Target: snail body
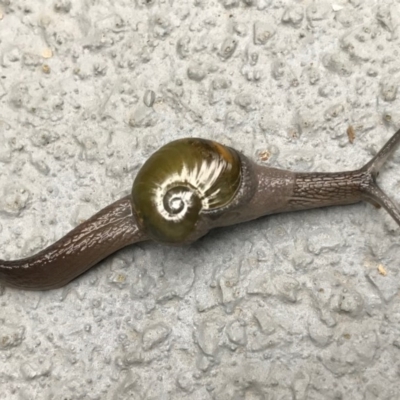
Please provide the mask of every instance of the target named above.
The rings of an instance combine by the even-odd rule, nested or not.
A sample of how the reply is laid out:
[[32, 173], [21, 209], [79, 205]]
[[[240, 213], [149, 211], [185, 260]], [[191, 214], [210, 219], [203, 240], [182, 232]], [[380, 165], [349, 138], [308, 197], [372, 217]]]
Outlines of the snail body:
[[0, 282], [11, 287], [34, 290], [46, 290], [63, 286], [114, 252], [128, 245], [150, 239], [164, 244], [177, 245], [188, 244], [203, 236], [211, 229], [240, 223], [270, 214], [336, 205], [354, 204], [363, 200], [384, 207], [400, 226], [400, 211], [375, 183], [379, 169], [400, 143], [400, 129], [392, 137], [371, 161], [359, 170], [333, 173], [299, 173], [258, 165], [236, 150], [213, 141], [196, 138], [181, 139], [164, 145], [146, 161], [135, 178], [131, 194], [103, 209], [55, 243], [37, 254], [20, 260], [10, 261], [0, 260]]

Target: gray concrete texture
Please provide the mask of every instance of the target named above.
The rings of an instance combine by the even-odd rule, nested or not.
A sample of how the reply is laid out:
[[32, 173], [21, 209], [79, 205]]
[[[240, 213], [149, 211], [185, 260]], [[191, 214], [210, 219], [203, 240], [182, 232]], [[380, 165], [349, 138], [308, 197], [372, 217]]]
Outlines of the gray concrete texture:
[[[11, 259], [34, 254], [106, 205], [129, 193], [136, 172], [151, 153], [172, 139], [190, 136], [207, 137], [232, 146], [260, 162], [276, 167], [302, 171], [332, 171], [356, 169], [368, 161], [400, 125], [399, 95], [400, 1], [337, 0], [333, 1], [211, 0], [0, 0], [0, 258]], [[29, 292], [0, 288], [0, 398], [10, 400], [41, 399], [156, 399], [235, 400], [400, 399], [400, 229], [385, 212], [365, 203], [358, 205], [278, 215], [214, 232], [188, 248], [171, 248], [149, 242], [124, 249], [64, 288], [47, 292]], [[385, 190], [400, 204], [400, 150], [386, 165], [379, 179]]]

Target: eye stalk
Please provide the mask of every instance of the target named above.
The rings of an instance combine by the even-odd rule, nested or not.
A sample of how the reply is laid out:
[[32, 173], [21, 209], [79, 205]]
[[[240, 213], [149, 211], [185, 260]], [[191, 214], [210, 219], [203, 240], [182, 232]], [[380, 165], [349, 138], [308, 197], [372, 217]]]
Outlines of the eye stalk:
[[187, 138], [171, 142], [161, 148], [148, 159], [139, 172], [134, 182], [132, 190], [132, 205], [145, 231], [152, 239], [163, 243], [172, 244], [188, 243], [207, 233], [200, 223], [202, 216], [209, 212], [224, 208], [232, 201], [239, 190], [242, 177], [242, 165], [241, 158], [235, 150], [212, 141], [196, 138]]

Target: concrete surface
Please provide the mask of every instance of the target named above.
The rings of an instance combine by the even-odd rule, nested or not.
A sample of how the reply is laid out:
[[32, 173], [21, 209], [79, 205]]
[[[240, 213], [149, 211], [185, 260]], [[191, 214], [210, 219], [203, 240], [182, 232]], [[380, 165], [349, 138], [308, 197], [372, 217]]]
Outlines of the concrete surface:
[[[367, 162], [400, 125], [399, 97], [400, 1], [340, 0], [332, 2], [252, 0], [40, 0], [0, 0], [0, 258], [11, 259], [29, 255], [48, 245], [101, 208], [128, 193], [138, 168], [155, 149], [172, 139], [188, 136], [212, 137], [272, 166], [307, 171], [333, 171], [357, 168]], [[119, 252], [65, 288], [43, 293], [0, 289], [0, 399], [190, 399], [201, 400], [400, 399], [400, 229], [385, 212], [365, 203], [360, 205], [280, 215], [212, 233], [189, 248], [168, 248], [149, 242]], [[383, 188], [400, 204], [400, 150], [380, 175]]]

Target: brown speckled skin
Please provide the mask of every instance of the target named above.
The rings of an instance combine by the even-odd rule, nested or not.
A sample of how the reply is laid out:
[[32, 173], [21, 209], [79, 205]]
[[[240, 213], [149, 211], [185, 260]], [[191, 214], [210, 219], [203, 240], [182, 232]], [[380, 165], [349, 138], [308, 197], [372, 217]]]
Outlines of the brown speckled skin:
[[0, 261], [0, 282], [12, 287], [33, 290], [44, 290], [57, 288], [63, 286], [112, 253], [130, 244], [147, 239], [146, 235], [139, 229], [130, 204], [130, 197], [128, 196], [108, 206], [74, 229], [61, 239], [55, 243], [32, 257], [14, 261]]
[[368, 174], [361, 171], [353, 171], [334, 173], [299, 173], [267, 167], [256, 164], [249, 160], [241, 160], [249, 165], [255, 176], [252, 183], [248, 184], [248, 190], [254, 192], [253, 196], [248, 200], [244, 206], [221, 215], [213, 225], [213, 227], [227, 226], [256, 219], [260, 217], [277, 213], [309, 209], [328, 206], [353, 204], [364, 200], [362, 189], [363, 185], [369, 180]]
[[[207, 213], [202, 213], [194, 231], [183, 244], [187, 244], [206, 234], [210, 229], [240, 223], [271, 214], [336, 205], [352, 204], [365, 200], [385, 208], [400, 226], [400, 212], [390, 199], [380, 190], [375, 181], [381, 166], [392, 153], [400, 142], [400, 129], [392, 137], [375, 157], [360, 170], [335, 173], [297, 173], [258, 165], [240, 154], [242, 162], [242, 176], [241, 187], [230, 205]], [[131, 197], [128, 196], [110, 205], [76, 228], [60, 240], [34, 256], [14, 261], [0, 261], [0, 282], [12, 287], [33, 290], [46, 290], [63, 286], [109, 255], [125, 246], [148, 239], [131, 205]]]

